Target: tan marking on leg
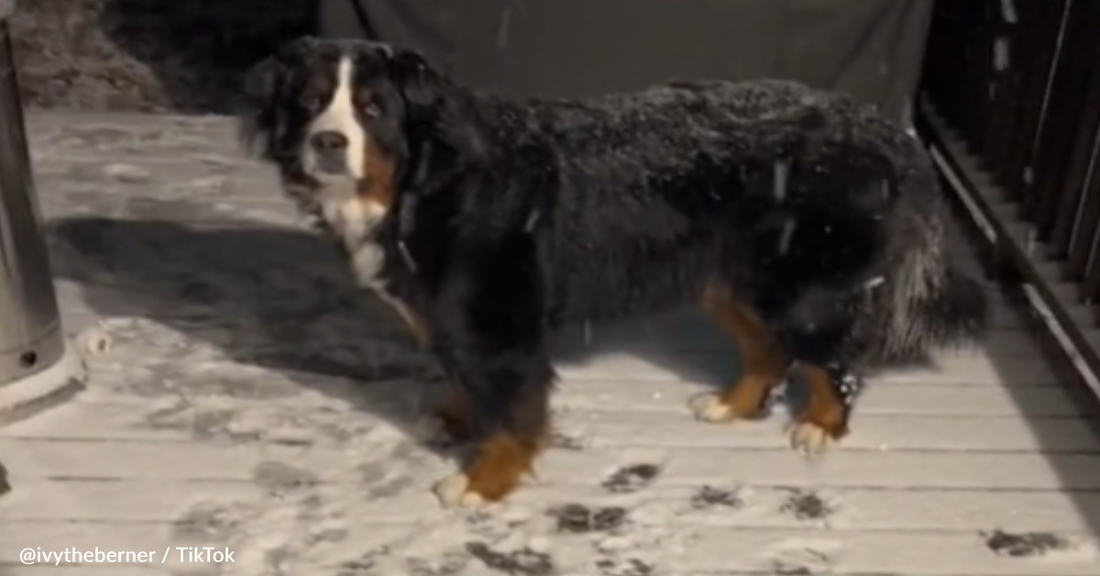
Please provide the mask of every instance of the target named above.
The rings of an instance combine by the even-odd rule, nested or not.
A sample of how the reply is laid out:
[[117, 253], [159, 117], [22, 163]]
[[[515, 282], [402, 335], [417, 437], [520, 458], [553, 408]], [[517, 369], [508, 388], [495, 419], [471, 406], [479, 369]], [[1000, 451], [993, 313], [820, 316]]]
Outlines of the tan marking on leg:
[[[444, 479], [435, 486], [435, 493], [444, 505], [477, 506], [502, 500], [520, 486], [525, 475], [532, 473], [535, 459], [551, 442], [548, 398], [542, 391], [518, 400], [509, 410], [508, 420], [523, 431], [518, 433], [502, 432], [494, 433], [478, 444], [474, 457], [463, 470]], [[452, 398], [445, 409], [449, 409], [449, 416], [458, 421], [463, 428], [467, 428], [469, 422], [468, 399], [461, 395]]]
[[848, 434], [848, 415], [849, 411], [842, 401], [837, 397], [831, 377], [825, 369], [811, 365], [800, 365], [798, 370], [808, 392], [808, 400], [806, 405], [794, 418], [794, 424], [790, 434], [792, 448], [811, 454], [823, 452], [832, 443], [836, 442]]
[[723, 287], [711, 285], [703, 292], [702, 307], [724, 331], [732, 337], [738, 350], [742, 368], [742, 376], [718, 394], [709, 394], [698, 397], [692, 401], [692, 408], [699, 419], [711, 422], [724, 422], [755, 417], [772, 389], [784, 380], [786, 373], [786, 358], [771, 332], [760, 320], [754, 311], [736, 299]]

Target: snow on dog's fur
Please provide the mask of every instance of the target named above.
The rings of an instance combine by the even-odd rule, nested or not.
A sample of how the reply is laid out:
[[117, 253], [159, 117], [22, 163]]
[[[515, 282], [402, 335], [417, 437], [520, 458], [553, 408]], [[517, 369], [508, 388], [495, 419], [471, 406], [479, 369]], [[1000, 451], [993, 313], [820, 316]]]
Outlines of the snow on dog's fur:
[[691, 302], [699, 304], [730, 334], [739, 350], [744, 373], [724, 391], [692, 402], [697, 417], [714, 422], [754, 417], [773, 387], [794, 375], [793, 444], [813, 451], [845, 435], [863, 371], [873, 363], [922, 355], [932, 348], [975, 340], [985, 326], [986, 297], [978, 283], [962, 273], [943, 251], [945, 208], [930, 161], [917, 141], [878, 114], [839, 95], [781, 81], [671, 83], [636, 92], [579, 100], [511, 100], [458, 87], [415, 52], [372, 42], [301, 39], [254, 68], [246, 81], [242, 135], [281, 171], [285, 189], [332, 234], [361, 282], [391, 303], [446, 368], [452, 393], [436, 424], [477, 443], [477, 451], [461, 472], [440, 483], [438, 491], [445, 502], [469, 504], [502, 498], [515, 488], [548, 438], [548, 402], [555, 376], [547, 349], [547, 334], [559, 327], [649, 313]]

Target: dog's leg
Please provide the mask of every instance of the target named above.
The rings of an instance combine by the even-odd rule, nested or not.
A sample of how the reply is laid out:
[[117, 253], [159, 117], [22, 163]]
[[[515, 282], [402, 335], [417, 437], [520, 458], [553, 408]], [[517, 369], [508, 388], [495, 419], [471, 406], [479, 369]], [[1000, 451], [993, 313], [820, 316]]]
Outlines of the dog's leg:
[[847, 435], [850, 415], [855, 400], [862, 388], [862, 380], [850, 367], [842, 363], [835, 362], [828, 365], [797, 363], [788, 390], [788, 398], [794, 415], [790, 437], [792, 448], [810, 454], [822, 452], [831, 444]]
[[777, 322], [779, 336], [792, 360], [792, 376], [789, 382], [787, 398], [793, 417], [791, 436], [792, 448], [809, 453], [820, 452], [849, 433], [848, 422], [852, 407], [862, 385], [858, 371], [850, 360], [861, 356], [857, 340], [853, 338], [853, 331], [863, 296], [857, 292], [847, 296], [804, 295], [798, 303], [787, 308], [785, 320]]
[[[549, 359], [527, 360], [538, 369], [511, 370], [505, 365], [499, 370], [467, 372], [457, 381], [467, 384], [455, 387], [452, 398], [442, 415], [443, 422], [452, 435], [468, 435], [476, 441], [474, 453], [461, 472], [442, 480], [434, 490], [444, 505], [474, 506], [501, 500], [517, 488], [525, 476], [531, 472], [534, 461], [541, 450], [548, 445], [550, 436], [549, 395], [551, 387]], [[525, 381], [525, 375], [542, 374], [545, 378]], [[482, 378], [481, 383], [471, 386], [470, 377]]]
[[550, 436], [549, 398], [555, 376], [545, 345], [541, 268], [536, 264], [537, 252], [527, 234], [470, 250], [472, 268], [463, 268], [438, 291], [440, 295], [433, 316], [432, 345], [452, 385], [451, 396], [443, 415], [444, 422], [468, 436], [474, 445], [472, 457], [463, 465], [462, 470], [438, 483], [434, 491], [445, 505], [474, 506], [503, 499], [519, 486], [542, 449], [548, 445]]
[[738, 350], [742, 372], [740, 378], [728, 386], [720, 394], [707, 394], [696, 397], [692, 402], [692, 409], [698, 419], [710, 422], [728, 422], [738, 419], [754, 418], [759, 415], [771, 391], [784, 380], [786, 373], [786, 359], [772, 332], [763, 324], [754, 311], [734, 298], [725, 287], [711, 285], [705, 290], [702, 301], [702, 308], [733, 338]]

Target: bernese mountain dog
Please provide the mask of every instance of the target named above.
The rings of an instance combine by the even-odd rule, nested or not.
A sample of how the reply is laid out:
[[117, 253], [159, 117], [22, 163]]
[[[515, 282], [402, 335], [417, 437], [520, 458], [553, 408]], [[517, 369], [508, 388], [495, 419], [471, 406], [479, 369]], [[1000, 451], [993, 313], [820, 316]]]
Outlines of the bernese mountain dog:
[[778, 80], [674, 82], [639, 91], [585, 99], [510, 99], [461, 87], [414, 51], [376, 42], [301, 38], [254, 66], [245, 79], [241, 135], [252, 151], [279, 168], [284, 190], [333, 238], [361, 286], [369, 288], [396, 310], [414, 334], [439, 360], [449, 380], [449, 398], [435, 416], [441, 430], [476, 447], [460, 471], [435, 485], [444, 504], [473, 505], [502, 499], [517, 487], [550, 437], [549, 405], [555, 374], [548, 351], [548, 336], [561, 327], [641, 315], [690, 303], [699, 305], [731, 336], [741, 359], [742, 375], [719, 392], [694, 399], [694, 416], [711, 423], [757, 417], [774, 387], [790, 378], [794, 401], [790, 437], [794, 448], [815, 452], [845, 435], [864, 370], [880, 362], [921, 357], [932, 348], [976, 342], [986, 324], [987, 298], [980, 283], [961, 272], [944, 248], [946, 209], [933, 168], [920, 142], [873, 110], [844, 96]]

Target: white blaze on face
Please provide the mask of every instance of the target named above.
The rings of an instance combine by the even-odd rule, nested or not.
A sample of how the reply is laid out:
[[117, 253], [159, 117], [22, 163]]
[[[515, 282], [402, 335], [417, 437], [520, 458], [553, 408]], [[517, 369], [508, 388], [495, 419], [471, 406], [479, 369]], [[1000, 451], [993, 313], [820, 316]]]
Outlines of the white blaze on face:
[[347, 177], [359, 179], [364, 177], [363, 167], [367, 142], [367, 135], [358, 121], [354, 104], [354, 62], [346, 55], [338, 62], [336, 76], [336, 86], [331, 99], [323, 110], [311, 123], [304, 142], [303, 163], [306, 172], [322, 180], [344, 177], [318, 173], [316, 156], [310, 143], [313, 135], [323, 132], [336, 132], [347, 138], [346, 163], [349, 173]]
[[[399, 313], [410, 326], [419, 326], [407, 306], [388, 291], [387, 282], [382, 273], [386, 260], [385, 250], [371, 238], [375, 229], [387, 215], [388, 207], [363, 195], [360, 188], [365, 172], [366, 153], [370, 144], [369, 135], [358, 120], [354, 103], [354, 83], [355, 69], [353, 60], [345, 55], [338, 62], [336, 73], [336, 85], [330, 100], [307, 128], [301, 153], [303, 171], [315, 180], [317, 185], [303, 188], [293, 194], [317, 205], [321, 216], [348, 250], [351, 268], [358, 285], [372, 290]], [[319, 160], [311, 144], [312, 136], [322, 132], [336, 132], [347, 138], [346, 159], [347, 173], [339, 174], [319, 170]]]
[[[369, 137], [357, 118], [354, 106], [354, 62], [347, 55], [339, 60], [336, 72], [336, 85], [330, 101], [309, 126], [302, 151], [303, 169], [320, 184], [312, 193], [320, 209], [320, 214], [349, 251], [353, 270], [360, 284], [366, 287], [379, 288], [377, 277], [384, 264], [384, 256], [380, 248], [368, 239], [386, 214], [386, 207], [364, 199], [359, 190], [360, 181], [364, 176], [364, 161]], [[318, 159], [311, 145], [311, 137], [322, 132], [336, 132], [347, 138], [346, 157], [347, 174], [328, 173], [318, 170]]]

